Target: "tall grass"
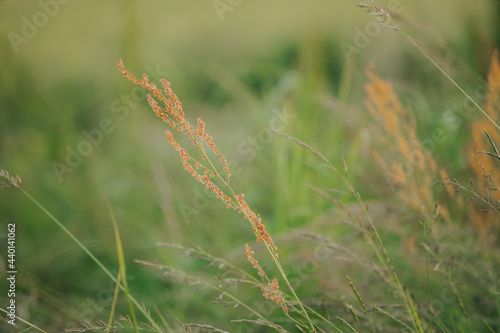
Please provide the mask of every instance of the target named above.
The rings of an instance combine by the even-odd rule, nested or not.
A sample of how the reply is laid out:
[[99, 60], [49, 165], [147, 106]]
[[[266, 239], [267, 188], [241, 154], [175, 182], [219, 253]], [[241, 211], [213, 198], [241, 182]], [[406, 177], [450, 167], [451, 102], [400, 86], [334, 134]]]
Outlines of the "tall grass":
[[[402, 103], [392, 84], [379, 76], [373, 63], [366, 67], [365, 106], [372, 119], [372, 141], [370, 155], [362, 162], [374, 166], [385, 182], [387, 196], [368, 201], [363, 196], [351, 176], [352, 167], [344, 158], [334, 161], [300, 137], [304, 134], [274, 132], [287, 145], [300, 149], [314, 157], [327, 176], [337, 179], [342, 188], [329, 188], [322, 184], [306, 184], [310, 195], [317, 195], [331, 205], [332, 211], [324, 212], [325, 223], [312, 221], [299, 229], [271, 236], [262, 218], [234, 188], [228, 160], [207, 132], [207, 124], [199, 117], [195, 126], [187, 118], [181, 103], [166, 79], [160, 79], [161, 89], [145, 75], [138, 78], [126, 69], [121, 59], [117, 66], [125, 78], [148, 91], [148, 105], [166, 125], [165, 138], [178, 153], [183, 168], [224, 206], [239, 213], [248, 226], [249, 237], [242, 237], [238, 254], [231, 259], [200, 246], [160, 242], [159, 246], [200, 263], [201, 270], [190, 270], [154, 260], [135, 260], [141, 265], [158, 270], [178, 282], [210, 290], [215, 296], [214, 303], [237, 308], [237, 317], [230, 323], [212, 322], [208, 323], [168, 322], [160, 309], [154, 315], [138, 299], [126, 281], [125, 251], [113, 211], [108, 203], [115, 239], [119, 270], [116, 277], [80, 239], [21, 186], [21, 179], [1, 170], [2, 186], [17, 188], [79, 246], [116, 286], [108, 319], [83, 324], [79, 332], [100, 330], [113, 331], [126, 330], [159, 332], [196, 331], [226, 332], [217, 326], [248, 327], [255, 331], [302, 332], [494, 332], [500, 330], [499, 250], [500, 188], [498, 113], [500, 109], [500, 66], [497, 52], [493, 53], [488, 80], [489, 91], [484, 109], [475, 101], [398, 25], [392, 25], [391, 13], [372, 1], [359, 4], [394, 30], [401, 33], [478, 108], [483, 117], [472, 122], [470, 129], [471, 138], [468, 147], [455, 147], [457, 155], [466, 151], [472, 180], [468, 183], [450, 176], [442, 158], [427, 148], [419, 135], [415, 111]], [[294, 271], [294, 265], [307, 257], [315, 264], [312, 274], [300, 277]], [[128, 306], [127, 314], [116, 316], [116, 307], [120, 291], [124, 293]], [[310, 255], [303, 245], [312, 244], [329, 255], [322, 262], [317, 254]], [[213, 220], [209, 231], [224, 236], [225, 230]], [[18, 317], [29, 329], [44, 330]], [[281, 212], [280, 222], [288, 207], [277, 207]], [[385, 208], [381, 214], [377, 213], [377, 204]], [[468, 193], [466, 204], [460, 192]]]
[[[279, 288], [279, 281], [275, 278], [271, 279], [252, 256], [253, 252], [247, 242], [245, 246], [247, 257], [263, 280], [262, 291], [265, 298], [275, 302], [282, 307], [285, 316], [289, 317], [299, 326], [312, 331], [316, 331], [308, 313], [290, 283], [280, 262], [277, 247], [265, 227], [260, 216], [253, 211], [247, 204], [242, 193], [237, 195], [230, 184], [231, 175], [226, 158], [215, 144], [212, 137], [205, 130], [205, 124], [199, 117], [196, 129], [186, 118], [181, 103], [170, 87], [170, 83], [163, 78], [161, 82], [164, 90], [162, 91], [143, 74], [142, 81], [126, 70], [121, 59], [117, 65], [123, 75], [136, 84], [150, 91], [148, 95], [148, 103], [156, 114], [174, 130], [188, 136], [201, 155], [201, 162], [194, 158], [176, 141], [173, 133], [169, 130], [165, 131], [170, 143], [179, 153], [183, 167], [187, 171], [209, 191], [216, 194], [216, 198], [221, 200], [228, 207], [240, 212], [249, 223], [255, 234], [257, 242], [262, 242], [279, 272], [283, 281], [287, 286], [296, 304], [298, 315], [305, 319], [305, 323], [290, 316], [288, 311], [289, 303], [283, 296], [283, 292]], [[221, 165], [220, 169], [216, 168], [211, 158], [206, 151], [210, 150]], [[215, 178], [221, 183], [222, 189], [211, 179]], [[158, 105], [158, 101], [163, 102], [163, 109]]]

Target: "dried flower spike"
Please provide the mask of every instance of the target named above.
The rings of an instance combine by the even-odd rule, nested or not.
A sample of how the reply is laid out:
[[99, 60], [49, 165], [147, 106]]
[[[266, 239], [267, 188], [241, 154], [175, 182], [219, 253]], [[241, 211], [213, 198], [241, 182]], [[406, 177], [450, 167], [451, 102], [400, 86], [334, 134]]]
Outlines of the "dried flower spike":
[[[142, 77], [142, 80], [136, 78], [133, 74], [126, 70], [121, 59], [118, 63], [118, 67], [122, 74], [135, 84], [139, 85], [150, 92], [147, 96], [148, 103], [157, 116], [169, 124], [171, 128], [189, 136], [193, 143], [200, 151], [202, 155], [202, 159], [207, 160], [205, 145], [207, 145], [218, 158], [223, 167], [223, 171], [227, 173], [227, 180], [230, 176], [227, 165], [227, 161], [213, 141], [211, 136], [208, 135], [205, 130], [205, 124], [199, 117], [196, 129], [186, 118], [182, 108], [182, 104], [170, 87], [170, 83], [166, 79], [161, 79], [163, 90], [157, 88], [154, 82], [150, 82], [145, 73]], [[198, 181], [207, 187], [205, 188], [212, 193], [217, 193], [217, 198], [224, 202], [227, 208], [237, 208], [232, 199], [223, 192], [215, 183], [210, 180], [215, 174], [219, 175], [212, 163], [209, 168], [197, 161], [175, 140], [173, 132], [165, 130], [169, 142], [179, 153], [184, 168], [189, 173]], [[205, 170], [203, 175], [197, 171], [200, 167]], [[160, 107], [158, 101], [163, 102], [164, 108]]]
[[[260, 217], [247, 205], [243, 194], [236, 195], [229, 183], [230, 175], [226, 158], [215, 144], [212, 137], [205, 131], [205, 123], [198, 117], [196, 128], [186, 119], [181, 102], [173, 92], [167, 80], [161, 79], [163, 90], [157, 88], [154, 82], [150, 82], [145, 73], [140, 80], [127, 70], [126, 70], [122, 60], [118, 60], [118, 67], [122, 74], [129, 80], [145, 89], [151, 91], [147, 96], [148, 102], [154, 113], [176, 131], [165, 130], [169, 142], [179, 154], [184, 168], [188, 172], [209, 191], [216, 194], [217, 198], [223, 202], [227, 208], [232, 208], [238, 210], [250, 224], [258, 242], [262, 242], [265, 246], [279, 270], [281, 275], [291, 292], [308, 323], [300, 325], [309, 328], [311, 332], [315, 332], [314, 325], [287, 278], [278, 258], [277, 248], [266, 229]], [[253, 256], [253, 252], [247, 244], [245, 244], [247, 258], [257, 270], [259, 275], [267, 281], [266, 285], [262, 286], [263, 295], [281, 306], [286, 316], [288, 316], [288, 310], [282, 293], [279, 289], [278, 280], [274, 278], [270, 280]], [[180, 133], [189, 137], [201, 153], [202, 160], [208, 163], [207, 165], [195, 160], [176, 139], [174, 133]], [[210, 149], [222, 165], [222, 172], [218, 171], [207, 154], [205, 147]], [[215, 178], [224, 185], [223, 190], [211, 179]], [[222, 178], [221, 172], [227, 176]], [[163, 103], [163, 107], [159, 106], [160, 102]]]
[[1, 169], [0, 172], [0, 178], [3, 178], [9, 181], [7, 182], [0, 182], [0, 187], [5, 188], [11, 187], [20, 188], [22, 181], [22, 179], [17, 174], [15, 177], [10, 175], [5, 169]]
[[390, 25], [392, 18], [388, 10], [385, 9], [376, 3], [372, 0], [369, 1], [360, 3], [356, 6], [366, 9], [367, 12], [371, 13], [371, 16], [379, 17], [379, 22], [384, 23], [383, 27], [386, 28], [386, 27], [391, 28], [397, 31], [401, 31], [398, 25], [393, 25], [395, 26]]
[[383, 8], [372, 0], [371, 0], [367, 2], [363, 2], [357, 5], [358, 7], [365, 8], [367, 12], [370, 12], [372, 16], [378, 16], [381, 18], [379, 22], [390, 23], [392, 18], [391, 17], [388, 11]]

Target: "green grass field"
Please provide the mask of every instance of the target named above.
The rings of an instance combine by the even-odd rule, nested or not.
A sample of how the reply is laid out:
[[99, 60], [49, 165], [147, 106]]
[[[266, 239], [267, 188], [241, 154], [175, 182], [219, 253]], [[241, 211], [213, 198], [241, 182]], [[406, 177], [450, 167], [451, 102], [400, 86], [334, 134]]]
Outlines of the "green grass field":
[[[221, 331], [236, 332], [306, 331], [329, 332], [500, 332], [499, 242], [498, 151], [500, 132], [435, 65], [393, 26], [397, 25], [495, 121], [500, 108], [500, 72], [494, 75], [495, 50], [500, 49], [500, 5], [495, 1], [380, 0], [380, 5], [391, 10], [392, 21], [384, 23], [351, 0], [279, 1], [67, 1], [57, 0], [23, 1], [0, 1], [0, 80], [0, 168], [21, 178], [23, 191], [11, 187], [0, 190], [0, 308], [5, 310], [15, 300], [15, 327], [6, 313], [0, 313], [0, 332], [105, 331], [112, 313], [111, 331], [128, 332], [198, 332]], [[279, 265], [269, 255], [242, 214], [225, 206], [187, 173], [164, 132], [172, 127], [157, 118], [148, 104], [145, 90], [124, 78], [116, 66], [120, 58], [138, 79], [144, 73], [161, 88], [160, 78], [168, 79], [194, 129], [199, 116], [227, 160], [231, 177], [230, 185], [262, 219], [279, 250]], [[266, 283], [248, 261], [244, 245], [248, 242], [270, 282], [276, 276], [290, 314], [261, 294]], [[114, 301], [116, 284], [81, 247], [85, 246], [116, 278], [126, 266], [126, 284]], [[120, 265], [113, 222], [107, 201], [115, 215], [125, 260]], [[78, 239], [79, 245], [22, 191], [33, 197]], [[174, 130], [176, 139], [189, 153], [201, 157], [187, 137]], [[10, 280], [13, 262], [16, 270], [15, 296], [9, 296]], [[15, 263], [9, 253], [12, 223], [15, 227]], [[293, 140], [273, 133], [271, 128], [310, 146], [316, 153]], [[226, 192], [223, 176], [216, 184]], [[471, 154], [480, 155], [481, 169]], [[129, 305], [132, 296], [141, 306]], [[479, 154], [476, 150], [488, 150], [492, 155]]]

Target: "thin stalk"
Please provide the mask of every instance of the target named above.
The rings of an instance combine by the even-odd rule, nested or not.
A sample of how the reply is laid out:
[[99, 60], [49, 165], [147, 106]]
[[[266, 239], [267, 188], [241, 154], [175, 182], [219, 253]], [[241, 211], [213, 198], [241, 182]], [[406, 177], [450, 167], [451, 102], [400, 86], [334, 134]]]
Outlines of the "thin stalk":
[[[251, 312], [257, 316], [271, 327], [273, 327], [273, 325], [260, 314], [255, 310], [250, 307], [236, 297], [231, 294], [227, 293], [226, 291], [222, 291], [222, 295], [223, 294], [234, 301], [241, 305]], [[212, 289], [220, 291], [221, 290], [217, 287], [207, 282], [203, 282], [205, 285]], [[279, 330], [275, 328], [275, 329], [279, 331]]]
[[[249, 280], [256, 285], [260, 285], [262, 281], [258, 279], [247, 271], [242, 269], [236, 265], [232, 264], [226, 260], [219, 257], [217, 257], [206, 251], [200, 248], [195, 250], [197, 250], [197, 251], [208, 258], [209, 260], [201, 258], [197, 258], [204, 261], [208, 261], [212, 260], [216, 262], [223, 262], [225, 266], [229, 267], [232, 270], [244, 276]], [[163, 246], [167, 246], [167, 247], [171, 244], [167, 243], [163, 243], [159, 242], [158, 245]], [[189, 250], [191, 249], [187, 248], [181, 246], [181, 249], [185, 250]]]
[[[292, 294], [293, 297], [299, 306], [303, 315], [306, 319], [310, 326], [311, 332], [315, 332], [316, 330], [313, 323], [298, 296], [289, 281], [284, 270], [279, 261], [275, 256], [272, 250], [266, 242], [263, 242], [268, 252], [286, 284]], [[210, 159], [201, 148], [197, 146], [200, 151], [204, 154], [213, 171], [215, 174], [228, 190], [240, 208], [242, 212], [244, 212], [243, 208], [237, 199], [237, 196], [228, 182], [223, 178], [215, 167]], [[253, 229], [256, 229], [257, 227], [249, 216], [245, 212], [245, 214]], [[288, 317], [295, 321], [291, 316]], [[296, 323], [302, 325], [304, 324]]]
[[310, 312], [316, 315], [316, 316], [324, 321], [329, 325], [339, 331], [341, 330], [336, 326], [329, 320], [312, 308], [306, 305], [305, 308]]
[[[19, 320], [27, 325], [31, 328], [33, 328], [43, 333], [47, 333], [47, 332], [33, 324], [16, 315], [15, 314], [15, 318]], [[1, 311], [5, 313], [8, 314], [11, 313], [2, 308], [0, 308], [0, 312]]]
[[[19, 189], [37, 206], [52, 220], [83, 250], [104, 272], [113, 282], [118, 283], [117, 279], [113, 275], [95, 256], [84, 244], [80, 242], [76, 236], [75, 236], [55, 217], [40, 203], [21, 187], [19, 186], [15, 186]], [[130, 294], [130, 298], [132, 302], [141, 312], [148, 319], [151, 324], [157, 331], [161, 333], [163, 331], [149, 315], [146, 312], [135, 298]], [[120, 289], [126, 293], [125, 287], [120, 282]]]
[[[428, 253], [429, 252], [425, 251], [426, 269], [427, 290], [428, 300], [428, 306], [429, 326], [429, 331], [432, 331], [432, 326], [433, 318], [432, 320], [431, 301], [430, 278], [430, 271]], [[427, 233], [426, 233], [424, 242], [427, 244], [428, 240], [427, 239]]]
[[[133, 324], [134, 324], [135, 332], [138, 333], [138, 325], [135, 313], [130, 297], [130, 293], [126, 276], [126, 268], [122, 244], [117, 222], [114, 213], [108, 200], [106, 198], [106, 204], [107, 204], [110, 215], [112, 221], [115, 234], [115, 238], [118, 258], [119, 264], [119, 272], [118, 277], [123, 279], [123, 285], [125, 289], [125, 293], [129, 307], [132, 318]], [[119, 283], [117, 281], [117, 286]]]
[[[317, 156], [325, 162], [325, 166], [335, 172], [340, 179], [344, 182], [344, 184], [351, 194], [353, 194], [360, 205], [369, 223], [376, 241], [380, 247], [379, 251], [374, 243], [370, 242], [371, 245], [380, 262], [388, 266], [390, 273], [389, 277], [392, 281], [401, 297], [404, 301], [407, 313], [408, 313], [413, 324], [419, 332], [424, 333], [423, 328], [419, 325], [420, 321], [416, 312], [412, 308], [412, 301], [409, 294], [405, 293], [404, 289], [398, 278], [396, 271], [386, 250], [383, 242], [374, 223], [363, 202], [360, 194], [354, 190], [354, 189], [349, 183], [346, 177], [334, 167], [328, 159], [322, 154], [313, 149], [311, 146], [295, 138], [280, 132], [273, 130], [273, 132], [290, 140], [309, 150], [312, 154]], [[366, 230], [362, 228], [363, 234], [366, 234]]]
[[113, 319], [119, 292], [120, 289], [119, 288], [121, 277], [121, 272], [119, 272], [117, 276], [117, 282], [116, 284], [112, 302], [111, 309], [108, 322], [108, 327], [106, 331], [106, 333], [110, 333], [111, 332], [111, 328], [113, 323]]
[[[430, 268], [429, 255], [429, 251], [425, 250], [426, 273], [427, 287], [428, 305], [429, 327], [429, 331], [433, 331], [433, 321], [431, 303], [431, 297], [430, 274]], [[435, 211], [433, 219], [429, 221], [425, 220], [422, 222], [422, 226], [424, 233], [424, 243], [427, 248], [430, 248], [429, 244], [429, 235], [432, 230], [435, 221], [439, 218], [440, 214], [439, 210], [439, 206], [437, 203], [435, 206]]]
[[398, 27], [396, 30], [400, 32], [406, 38], [438, 69], [445, 77], [457, 87], [462, 94], [466, 96], [466, 98], [470, 100], [476, 108], [480, 110], [487, 119], [491, 121], [498, 130], [500, 130], [500, 126], [490, 117], [484, 109], [479, 106], [471, 96], [467, 93], [447, 74], [445, 70], [434, 61], [415, 41], [414, 39]]
[[[245, 308], [251, 312], [264, 322], [268, 324], [268, 326], [275, 328], [277, 330], [265, 317], [255, 310], [236, 297], [231, 294], [212, 284], [200, 278], [197, 278], [196, 281], [205, 286], [209, 288], [217, 291], [223, 295], [226, 296], [238, 304], [242, 305]], [[172, 269], [168, 266], [160, 264], [148, 262], [140, 260], [136, 260], [136, 262], [142, 264], [146, 266], [151, 267], [162, 270], [163, 269], [165, 270]], [[180, 272], [190, 279], [193, 279], [192, 275], [186, 274], [186, 271], [176, 271]]]

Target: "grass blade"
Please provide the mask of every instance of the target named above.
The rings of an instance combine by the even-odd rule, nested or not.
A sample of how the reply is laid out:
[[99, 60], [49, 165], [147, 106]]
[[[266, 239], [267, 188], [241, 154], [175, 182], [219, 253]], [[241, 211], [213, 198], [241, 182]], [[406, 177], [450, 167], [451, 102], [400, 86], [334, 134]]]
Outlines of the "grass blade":
[[[110, 214], [114, 229], [116, 245], [119, 264], [119, 273], [117, 281], [117, 287], [119, 284], [120, 276], [123, 280], [123, 284], [125, 291], [131, 314], [133, 323], [135, 328], [135, 332], [138, 333], [138, 326], [137, 321], [132, 303], [130, 298], [130, 294], [126, 277], [126, 268], [121, 240], [119, 233], [118, 227], [114, 213], [108, 200], [106, 198], [106, 202]], [[114, 305], [116, 301], [116, 294], [113, 304]]]

